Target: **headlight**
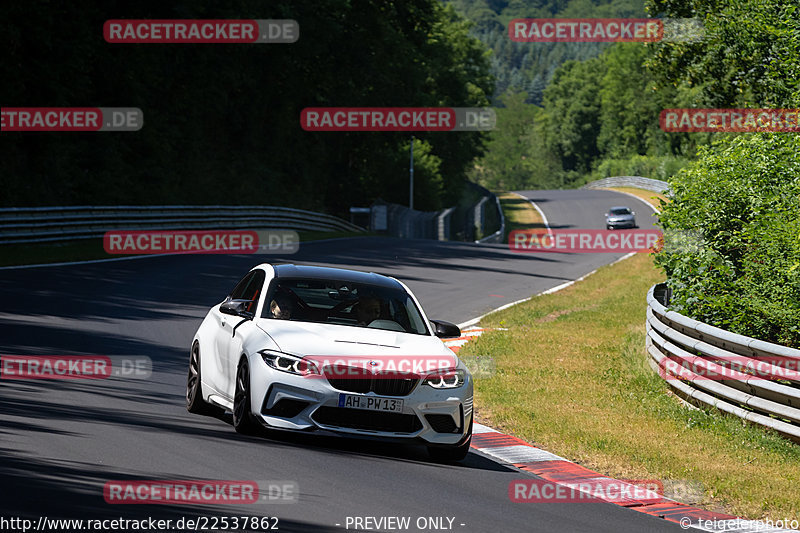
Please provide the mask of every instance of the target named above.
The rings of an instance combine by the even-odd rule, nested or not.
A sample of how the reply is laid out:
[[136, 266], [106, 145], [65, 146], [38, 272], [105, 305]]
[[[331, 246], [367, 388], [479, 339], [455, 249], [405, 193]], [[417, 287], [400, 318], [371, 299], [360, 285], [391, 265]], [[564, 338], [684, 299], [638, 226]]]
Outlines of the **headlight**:
[[264, 350], [259, 352], [262, 356], [263, 360], [273, 369], [292, 374], [304, 376], [311, 375], [318, 375], [319, 371], [316, 365], [312, 362], [297, 356], [269, 350]]
[[465, 382], [466, 372], [462, 369], [455, 369], [451, 370], [442, 371], [429, 375], [424, 379], [423, 384], [428, 385], [436, 389], [453, 389], [462, 386]]

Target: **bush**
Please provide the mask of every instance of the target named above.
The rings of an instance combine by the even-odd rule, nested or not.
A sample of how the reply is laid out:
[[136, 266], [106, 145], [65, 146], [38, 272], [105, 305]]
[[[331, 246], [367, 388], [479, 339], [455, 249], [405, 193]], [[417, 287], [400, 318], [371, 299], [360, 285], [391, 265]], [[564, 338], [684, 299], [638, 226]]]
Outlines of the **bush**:
[[[669, 203], [662, 206], [660, 221], [668, 245], [655, 256], [656, 263], [666, 272], [673, 295], [670, 306], [673, 310], [730, 331], [789, 346], [800, 347], [800, 137], [792, 134], [750, 134], [726, 137], [700, 150], [700, 159], [670, 180], [672, 190]], [[670, 235], [695, 235], [699, 238], [691, 245], [670, 245]]]

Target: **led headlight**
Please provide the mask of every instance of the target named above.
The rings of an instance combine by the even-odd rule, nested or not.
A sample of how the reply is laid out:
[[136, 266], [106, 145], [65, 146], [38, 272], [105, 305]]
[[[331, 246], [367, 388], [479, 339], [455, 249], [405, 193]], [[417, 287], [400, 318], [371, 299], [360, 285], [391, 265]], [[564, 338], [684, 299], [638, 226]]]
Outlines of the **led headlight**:
[[320, 374], [314, 362], [304, 359], [300, 357], [280, 352], [269, 350], [264, 350], [259, 352], [262, 356], [263, 360], [273, 369], [292, 374], [304, 376], [315, 374]]
[[427, 375], [422, 384], [428, 385], [436, 389], [453, 389], [462, 386], [465, 382], [465, 378], [466, 372], [462, 369], [453, 369], [451, 370], [441, 371], [434, 374]]

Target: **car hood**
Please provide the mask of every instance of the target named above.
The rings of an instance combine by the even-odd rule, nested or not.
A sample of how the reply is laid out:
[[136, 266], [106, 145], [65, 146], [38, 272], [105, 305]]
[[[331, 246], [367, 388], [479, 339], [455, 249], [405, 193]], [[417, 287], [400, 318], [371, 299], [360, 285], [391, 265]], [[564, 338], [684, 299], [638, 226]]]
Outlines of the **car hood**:
[[631, 220], [635, 217], [634, 216], [629, 214], [627, 215], [611, 215], [607, 216], [607, 219], [611, 221], [618, 221]]
[[436, 356], [445, 355], [456, 360], [454, 354], [437, 337], [360, 327], [279, 320], [261, 318], [256, 321], [257, 326], [272, 338], [280, 351], [295, 355], [379, 357], [404, 356], [412, 355], [419, 356]]

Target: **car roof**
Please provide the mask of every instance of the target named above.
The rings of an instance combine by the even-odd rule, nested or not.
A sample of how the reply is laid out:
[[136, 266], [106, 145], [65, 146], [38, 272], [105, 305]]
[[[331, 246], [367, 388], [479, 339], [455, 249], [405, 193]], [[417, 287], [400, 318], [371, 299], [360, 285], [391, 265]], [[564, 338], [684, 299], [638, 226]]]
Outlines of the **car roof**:
[[404, 290], [403, 286], [395, 279], [375, 273], [369, 273], [346, 269], [305, 265], [283, 264], [272, 265], [276, 278], [297, 278], [333, 280], [360, 283], [389, 288]]
[[626, 206], [614, 206], [610, 208], [611, 210], [616, 209], [626, 209], [630, 210], [630, 208]]

